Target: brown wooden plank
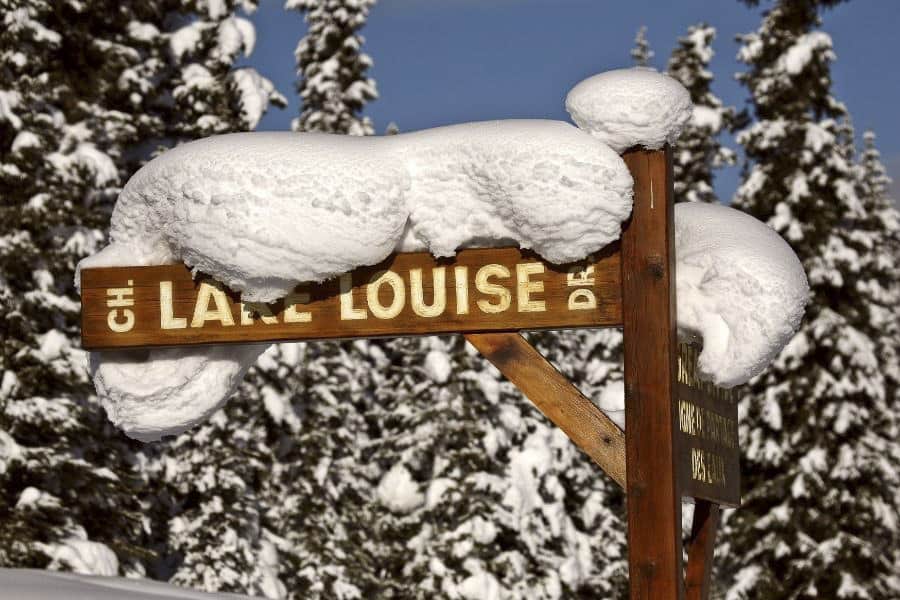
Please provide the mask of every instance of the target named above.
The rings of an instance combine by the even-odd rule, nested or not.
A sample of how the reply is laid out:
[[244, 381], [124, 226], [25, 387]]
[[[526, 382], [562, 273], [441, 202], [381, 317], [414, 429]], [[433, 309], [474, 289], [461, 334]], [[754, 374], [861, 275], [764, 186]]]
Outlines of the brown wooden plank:
[[[533, 253], [513, 248], [464, 250], [452, 259], [436, 259], [427, 253], [397, 253], [378, 265], [358, 269], [347, 275], [324, 283], [298, 286], [297, 292], [309, 294], [286, 315], [285, 302], [273, 303], [266, 318], [241, 319], [239, 296], [201, 275], [195, 280], [184, 265], [85, 269], [82, 273], [82, 346], [88, 349], [326, 339], [528, 329], [614, 326], [621, 325], [620, 257], [615, 244], [593, 257], [576, 264], [560, 266], [545, 262]], [[341, 281], [352, 281], [351, 291], [342, 293]], [[378, 285], [371, 283], [387, 273], [395, 274]], [[402, 305], [397, 311], [390, 310], [397, 298]], [[171, 302], [164, 299], [171, 288]]]
[[626, 478], [625, 467], [625, 435], [614, 423], [519, 334], [515, 333], [466, 334], [466, 339], [471, 343], [536, 405], [539, 410], [568, 435], [570, 439], [614, 480], [624, 488]]
[[740, 453], [738, 435], [738, 398], [736, 390], [719, 388], [709, 382], [700, 380], [697, 375], [697, 359], [701, 348], [694, 345], [679, 344], [675, 408], [678, 418], [677, 436], [679, 485], [682, 495], [708, 500], [731, 507], [740, 506]]
[[720, 518], [720, 508], [718, 504], [703, 500], [697, 500], [693, 517], [691, 538], [688, 550], [688, 561], [685, 578], [686, 600], [708, 600], [710, 592], [710, 581], [714, 555], [715, 540]]
[[622, 267], [626, 417], [627, 497], [630, 580], [630, 597], [634, 600], [680, 599], [684, 597], [682, 560], [680, 492], [676, 475], [676, 417], [673, 403], [676, 360], [675, 279], [673, 203], [671, 150], [661, 151], [632, 150], [624, 158], [635, 180], [633, 213], [621, 239]]

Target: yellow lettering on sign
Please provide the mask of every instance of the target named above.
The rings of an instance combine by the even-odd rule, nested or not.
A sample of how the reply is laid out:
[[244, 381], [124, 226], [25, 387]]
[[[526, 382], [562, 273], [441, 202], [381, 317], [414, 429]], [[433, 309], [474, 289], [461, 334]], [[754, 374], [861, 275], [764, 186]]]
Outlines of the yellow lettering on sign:
[[[133, 292], [133, 280], [128, 280], [126, 284], [130, 287], [118, 288], [111, 288], [107, 289], [107, 296], [106, 307], [115, 309], [108, 313], [107, 318], [107, 324], [111, 331], [118, 333], [123, 333], [129, 331], [133, 328], [135, 320], [133, 311], [128, 308], [122, 308], [134, 306]], [[119, 312], [120, 307], [124, 321], [119, 320]]]
[[468, 269], [466, 266], [456, 266], [454, 269], [454, 277], [456, 296], [456, 314], [469, 314]]
[[352, 276], [349, 272], [339, 276], [340, 304], [340, 316], [341, 320], [359, 320], [367, 318], [367, 314], [365, 309], [358, 309], [353, 307], [352, 286]]
[[679, 400], [679, 422], [680, 430], [686, 434], [708, 440], [729, 448], [738, 448], [738, 435], [737, 422], [733, 419], [726, 417], [706, 408], [685, 400]]
[[129, 331], [133, 328], [135, 320], [133, 311], [125, 308], [122, 312], [125, 320], [121, 322], [117, 321], [119, 311], [115, 310], [108, 313], [107, 324], [111, 331], [118, 333], [123, 333]]
[[596, 308], [597, 305], [596, 298], [592, 290], [584, 289], [577, 289], [570, 293], [568, 300], [568, 310], [588, 310]]
[[[397, 274], [392, 271], [385, 271], [382, 273], [376, 273], [368, 284], [366, 292], [367, 296], [367, 302], [369, 309], [376, 318], [383, 319], [391, 319], [399, 315], [405, 304], [405, 286], [402, 278]], [[392, 289], [393, 297], [390, 306], [384, 306], [380, 303], [379, 296], [379, 291], [382, 285], [387, 285]]]
[[725, 462], [723, 458], [717, 454], [696, 448], [691, 448], [691, 475], [694, 480], [711, 485], [726, 486], [726, 477]]
[[570, 267], [567, 272], [567, 286], [571, 287], [586, 286], [593, 286], [595, 282], [594, 273], [595, 269], [594, 265], [586, 265], [585, 267], [577, 266]]
[[533, 263], [521, 263], [516, 265], [517, 281], [517, 304], [519, 312], [544, 312], [546, 308], [545, 300], [532, 300], [530, 296], [533, 293], [544, 292], [544, 285], [543, 281], [531, 281], [530, 277], [544, 272], [544, 264], [535, 262]]
[[[221, 287], [218, 283], [212, 284], [203, 281], [200, 286], [191, 323], [192, 328], [202, 328], [207, 321], [217, 320], [224, 326], [232, 326], [235, 324], [226, 295]], [[210, 300], [215, 305], [215, 309], [210, 311]]]
[[183, 329], [187, 327], [187, 319], [184, 317], [174, 317], [173, 294], [173, 285], [171, 281], [160, 281], [159, 286], [160, 312], [160, 327], [165, 330], [178, 329]]
[[285, 297], [284, 304], [285, 305], [283, 318], [285, 323], [303, 323], [312, 321], [312, 314], [308, 311], [301, 311], [297, 310], [297, 305], [302, 304], [308, 304], [310, 300], [310, 294], [303, 292], [292, 292]]
[[424, 299], [423, 278], [422, 269], [418, 268], [411, 269], [409, 273], [411, 293], [411, 307], [416, 315], [424, 317], [435, 317], [440, 315], [444, 312], [446, 305], [446, 294], [445, 267], [432, 268], [433, 292], [433, 301], [431, 305], [425, 304]]
[[499, 313], [509, 309], [511, 302], [511, 293], [507, 288], [501, 285], [492, 283], [489, 281], [491, 277], [510, 278], [510, 272], [508, 268], [499, 264], [489, 264], [482, 267], [477, 271], [475, 281], [477, 290], [482, 293], [496, 298], [495, 304], [488, 300], [482, 299], [477, 301], [478, 307], [485, 313]]
[[719, 401], [728, 402], [735, 402], [736, 390], [718, 387], [708, 380], [701, 379], [697, 371], [698, 351], [695, 346], [680, 343], [677, 364], [677, 381], [703, 392]]
[[[588, 265], [583, 268], [579, 266], [570, 267], [567, 273], [567, 287], [574, 287], [584, 286], [588, 288], [594, 285], [595, 281], [594, 273], [595, 269], [594, 265]], [[592, 289], [575, 289], [570, 294], [568, 298], [568, 310], [588, 310], [596, 308], [597, 304], [596, 297]]]
[[256, 316], [265, 324], [277, 324], [278, 320], [266, 303], [248, 303], [240, 302], [240, 322], [242, 326], [253, 325]]

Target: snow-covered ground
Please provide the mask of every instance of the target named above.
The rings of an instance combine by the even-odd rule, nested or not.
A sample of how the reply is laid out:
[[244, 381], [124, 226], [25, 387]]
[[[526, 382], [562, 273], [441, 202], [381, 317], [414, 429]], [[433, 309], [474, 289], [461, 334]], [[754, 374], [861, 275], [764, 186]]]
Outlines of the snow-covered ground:
[[[127, 183], [114, 210], [110, 245], [79, 267], [121, 266], [183, 262], [241, 292], [246, 300], [267, 302], [283, 297], [302, 281], [321, 281], [364, 265], [375, 264], [394, 251], [430, 250], [436, 256], [451, 256], [460, 248], [516, 245], [532, 249], [553, 263], [577, 261], [618, 239], [631, 209], [633, 181], [619, 151], [636, 146], [655, 148], [674, 142], [691, 116], [690, 95], [676, 80], [648, 68], [607, 72], [578, 83], [565, 102], [579, 128], [557, 121], [519, 120], [470, 123], [381, 138], [281, 133], [246, 133], [209, 138], [174, 148], [146, 165]], [[722, 386], [738, 385], [759, 373], [786, 343], [800, 322], [808, 290], [801, 265], [785, 242], [765, 225], [737, 211], [718, 206], [679, 206], [675, 212], [679, 333], [705, 344], [699, 362], [701, 375]], [[181, 432], [210, 415], [224, 402], [265, 347], [261, 345], [94, 353], [90, 361], [95, 384], [111, 420], [133, 438], [151, 440]]]
[[198, 592], [164, 583], [143, 579], [130, 579], [118, 577], [106, 577], [27, 569], [8, 569], [0, 568], [0, 600], [206, 600], [252, 600], [249, 596], [231, 594]]

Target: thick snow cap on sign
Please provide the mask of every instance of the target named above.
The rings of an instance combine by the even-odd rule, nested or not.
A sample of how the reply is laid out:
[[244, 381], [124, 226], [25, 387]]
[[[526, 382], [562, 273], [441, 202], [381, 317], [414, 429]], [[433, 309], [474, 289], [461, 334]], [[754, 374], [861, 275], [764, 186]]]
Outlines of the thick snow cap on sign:
[[449, 126], [393, 136], [411, 183], [407, 198], [410, 214], [408, 235], [402, 248], [424, 247], [437, 256], [452, 256], [461, 247], [512, 245], [532, 249], [552, 263], [573, 262], [621, 237], [621, 224], [630, 214], [634, 182], [622, 159], [607, 146], [565, 122], [546, 120], [504, 120]]
[[579, 83], [568, 93], [565, 103], [567, 111], [578, 126], [620, 153], [631, 147], [640, 146], [650, 149], [657, 149], [676, 140], [691, 116], [693, 108], [689, 92], [674, 78], [644, 66], [610, 71], [593, 76]]
[[377, 138], [305, 133], [247, 133], [218, 136], [182, 145], [149, 162], [126, 185], [117, 202], [112, 219], [110, 248], [83, 262], [81, 267], [106, 265], [135, 246], [152, 247], [238, 290], [247, 301], [273, 301], [289, 293], [299, 282], [320, 281], [383, 259], [401, 243], [429, 249], [437, 256], [449, 256], [462, 247], [505, 243], [533, 249], [552, 262], [570, 262], [597, 250], [619, 237], [621, 223], [631, 211], [632, 179], [622, 159], [602, 143], [566, 123], [539, 119], [461, 124], [415, 133]]
[[788, 244], [771, 228], [745, 213], [723, 206], [698, 203], [683, 203], [675, 206], [675, 222], [677, 318], [679, 337], [683, 339], [702, 339], [703, 347], [698, 363], [701, 377], [723, 387], [738, 385], [761, 373], [790, 340], [799, 326], [808, 298], [809, 287], [802, 265]]
[[[319, 281], [361, 265], [377, 263], [392, 251], [408, 217], [403, 195], [410, 182], [403, 165], [384, 153], [378, 139], [321, 134], [283, 133], [228, 134], [204, 139], [175, 147], [148, 163], [129, 180], [116, 202], [111, 227], [112, 246], [132, 243], [137, 239], [167, 247], [175, 258], [237, 290], [249, 301], [270, 301], [287, 294], [299, 281]], [[89, 259], [81, 266], [93, 266]]]

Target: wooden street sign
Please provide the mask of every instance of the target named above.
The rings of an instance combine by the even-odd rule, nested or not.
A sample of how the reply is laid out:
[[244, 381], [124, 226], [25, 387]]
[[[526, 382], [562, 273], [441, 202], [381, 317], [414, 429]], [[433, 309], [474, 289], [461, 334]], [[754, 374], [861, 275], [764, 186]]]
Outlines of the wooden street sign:
[[[530, 252], [512, 248], [463, 250], [451, 259], [436, 259], [427, 253], [396, 253], [378, 265], [360, 268], [325, 283], [300, 285], [284, 300], [268, 305], [242, 304], [240, 296], [204, 275], [194, 277], [184, 265], [84, 269], [82, 273], [82, 346], [90, 350], [189, 345], [461, 333], [627, 492], [630, 588], [631, 600], [707, 599], [719, 505], [738, 506], [740, 497], [736, 394], [698, 380], [696, 368], [698, 348], [676, 343], [674, 223], [671, 151], [630, 150], [623, 155], [634, 179], [634, 207], [619, 243], [579, 263], [556, 267]], [[523, 330], [622, 326], [624, 335], [626, 434], [517, 333]], [[695, 497], [696, 503], [686, 570], [682, 562], [681, 496]]]
[[740, 455], [738, 437], [737, 393], [735, 389], [726, 389], [715, 386], [709, 382], [700, 380], [697, 374], [697, 358], [700, 350], [696, 345], [678, 344], [677, 386], [675, 398], [678, 423], [678, 473], [682, 496], [701, 498], [732, 507], [740, 506]]
[[461, 250], [453, 259], [436, 259], [428, 253], [395, 254], [378, 265], [361, 268], [320, 284], [301, 285], [284, 300], [270, 305], [242, 304], [238, 295], [205, 276], [194, 278], [184, 265], [84, 269], [82, 273], [82, 347], [92, 350], [134, 347], [261, 342], [489, 331], [611, 326], [621, 325], [620, 257], [614, 246], [592, 259], [564, 266], [552, 265], [532, 253], [513, 248]]

